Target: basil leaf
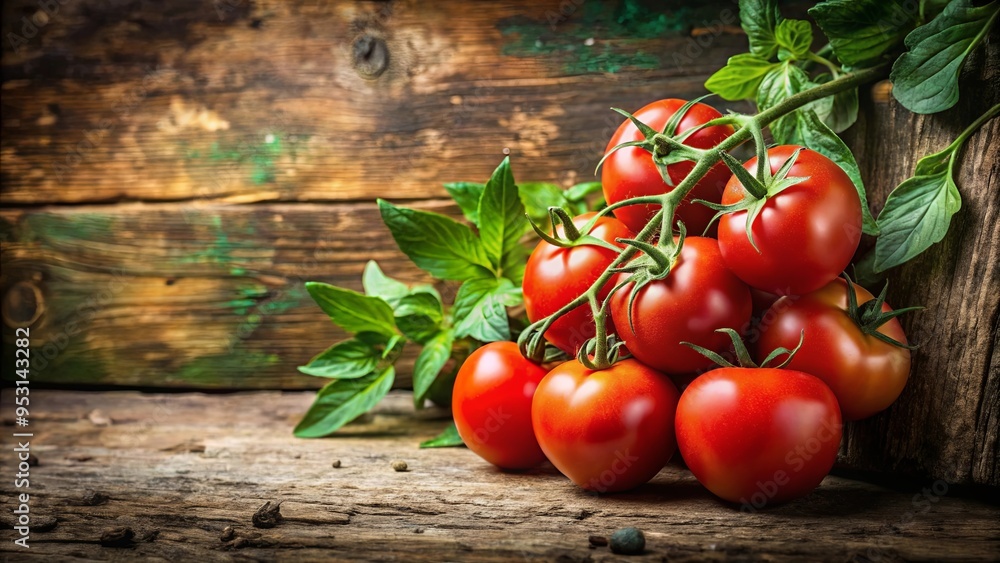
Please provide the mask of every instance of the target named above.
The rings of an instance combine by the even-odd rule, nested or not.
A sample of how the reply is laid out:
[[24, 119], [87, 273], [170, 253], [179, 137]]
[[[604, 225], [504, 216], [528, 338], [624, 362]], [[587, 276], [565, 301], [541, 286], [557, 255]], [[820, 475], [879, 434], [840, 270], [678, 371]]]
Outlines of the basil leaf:
[[[787, 61], [778, 65], [766, 74], [759, 88], [756, 101], [759, 109], [763, 110], [774, 106], [791, 96], [813, 86], [807, 74], [800, 68]], [[810, 103], [803, 107], [772, 122], [769, 126], [773, 137], [778, 143], [787, 144], [803, 144], [798, 130], [801, 125], [800, 116], [805, 112], [812, 110], [822, 115], [830, 113], [833, 102], [832, 97], [825, 97]]]
[[438, 279], [449, 280], [462, 280], [480, 276], [493, 274], [493, 267], [482, 244], [469, 227], [442, 215], [395, 206], [379, 198], [378, 203], [382, 218], [401, 250], [418, 266]]
[[948, 230], [952, 216], [961, 208], [961, 196], [949, 170], [945, 170], [935, 174], [911, 177], [903, 182], [891, 192], [879, 217], [879, 222], [882, 232], [876, 242], [874, 270], [878, 273], [906, 262], [943, 239]]
[[848, 66], [869, 66], [876, 63], [889, 51], [901, 42], [906, 35], [917, 23], [916, 2], [905, 0], [826, 0], [809, 9], [808, 14], [812, 16], [829, 40], [835, 54], [841, 63]]
[[390, 390], [394, 381], [395, 371], [391, 365], [379, 372], [374, 372], [360, 378], [352, 379], [337, 379], [320, 389], [314, 402], [303, 418], [294, 429], [294, 435], [301, 438], [322, 437], [333, 433], [349, 422], [373, 408]]
[[[832, 102], [829, 112], [824, 114], [817, 112], [822, 121], [836, 133], [844, 131], [856, 122], [859, 110], [859, 100], [858, 87], [840, 92], [833, 95]], [[824, 73], [817, 76], [813, 81], [818, 84], [823, 84], [833, 79], [829, 73]]]
[[441, 434], [434, 438], [420, 443], [420, 448], [427, 448], [450, 447], [463, 446], [464, 443], [458, 433], [455, 423], [451, 423]]
[[422, 344], [438, 332], [443, 318], [442, 304], [436, 296], [429, 293], [418, 292], [401, 298], [395, 310], [395, 319], [396, 325], [404, 335], [414, 341]]
[[705, 82], [705, 88], [717, 94], [724, 99], [733, 101], [754, 98], [766, 74], [778, 65], [756, 55], [752, 54], [740, 54], [729, 58], [727, 65], [716, 72]]
[[426, 342], [415, 362], [413, 372], [414, 403], [418, 409], [422, 407], [428, 393], [438, 376], [450, 357], [455, 336], [451, 330], [444, 330], [439, 332]]
[[446, 190], [458, 205], [466, 219], [473, 223], [478, 225], [478, 212], [479, 204], [485, 185], [480, 183], [465, 182], [445, 183], [444, 186]]
[[366, 265], [363, 274], [362, 281], [365, 292], [367, 295], [381, 298], [387, 302], [390, 306], [395, 307], [399, 300], [410, 292], [409, 287], [405, 284], [390, 277], [386, 276], [378, 265], [374, 260], [370, 260]]
[[984, 39], [1000, 12], [1000, 2], [996, 1], [981, 7], [973, 7], [969, 0], [956, 0], [948, 5], [943, 12], [929, 23], [914, 30], [906, 36], [905, 43], [909, 51], [897, 59], [890, 74], [893, 95], [904, 107], [916, 113], [926, 114], [939, 112], [954, 106], [959, 97], [958, 77], [966, 57]]
[[572, 203], [585, 202], [588, 197], [589, 196], [594, 193], [600, 193], [602, 190], [602, 186], [601, 182], [595, 181], [576, 184], [566, 190], [564, 195], [566, 200]]
[[778, 45], [775, 36], [775, 27], [782, 21], [776, 0], [739, 0], [739, 11], [742, 27], [748, 38], [751, 53], [768, 60], [777, 53]]
[[537, 223], [547, 223], [549, 219], [548, 214], [549, 207], [554, 206], [561, 207], [566, 204], [566, 198], [562, 189], [557, 185], [544, 182], [530, 182], [519, 184], [518, 188], [521, 201], [528, 216]]
[[866, 234], [875, 235], [879, 234], [879, 227], [871, 213], [868, 205], [866, 193], [858, 165], [852, 153], [846, 145], [830, 128], [825, 125], [814, 111], [809, 110], [802, 112], [798, 111], [792, 114], [793, 120], [790, 127], [783, 132], [784, 137], [779, 143], [801, 145], [820, 153], [834, 161], [850, 178], [859, 196], [862, 212], [862, 232]]
[[319, 282], [306, 282], [307, 290], [314, 300], [333, 322], [348, 332], [373, 332], [390, 337], [396, 334], [392, 308], [381, 298], [368, 296], [346, 289]]
[[802, 59], [810, 52], [813, 39], [812, 28], [810, 22], [803, 20], [797, 20], [787, 19], [779, 22], [775, 29], [775, 39], [778, 45], [788, 50], [796, 59]]
[[351, 339], [334, 345], [311, 359], [307, 365], [297, 367], [300, 372], [312, 376], [342, 379], [358, 378], [368, 374], [375, 369], [380, 354], [371, 346], [356, 339]]
[[496, 271], [501, 273], [515, 264], [513, 250], [520, 246], [519, 240], [529, 227], [520, 195], [510, 168], [509, 157], [503, 160], [487, 183], [479, 204], [479, 237], [486, 254]]
[[479, 278], [467, 280], [458, 290], [452, 312], [455, 322], [455, 336], [459, 338], [469, 336], [484, 342], [510, 340], [510, 334], [506, 307], [515, 305], [511, 297], [515, 289], [513, 282], [505, 278]]

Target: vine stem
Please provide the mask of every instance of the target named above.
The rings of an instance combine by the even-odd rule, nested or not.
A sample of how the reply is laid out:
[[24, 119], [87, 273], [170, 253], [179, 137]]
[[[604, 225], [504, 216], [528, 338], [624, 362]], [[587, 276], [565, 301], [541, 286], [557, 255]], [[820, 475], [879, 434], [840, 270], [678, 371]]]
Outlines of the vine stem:
[[[853, 88], [882, 76], [887, 64], [877, 66], [841, 75], [835, 79], [792, 95], [774, 106], [755, 115], [742, 118], [740, 128], [713, 148], [704, 150], [687, 176], [672, 190], [661, 196], [656, 196], [662, 206], [637, 235], [636, 240], [649, 241], [665, 222], [664, 231], [670, 228], [676, 208], [694, 187], [721, 159], [721, 154], [734, 148], [753, 137], [754, 129], [762, 129], [774, 121], [813, 101]], [[586, 291], [552, 314], [533, 323], [522, 332], [522, 345], [530, 340], [529, 336], [534, 331], [546, 332], [555, 320], [581, 305], [589, 303], [594, 314], [596, 334], [605, 334], [603, 327], [596, 327], [596, 323], [604, 321], [606, 312], [598, 297], [599, 292], [616, 274], [615, 270], [634, 258], [640, 249], [628, 245]], [[622, 201], [612, 207], [617, 208], [632, 204], [649, 203], [649, 196]], [[599, 366], [608, 364], [606, 354], [595, 355], [595, 363]], [[596, 351], [604, 352], [607, 348], [598, 341]], [[529, 357], [534, 355], [531, 350], [526, 350]]]

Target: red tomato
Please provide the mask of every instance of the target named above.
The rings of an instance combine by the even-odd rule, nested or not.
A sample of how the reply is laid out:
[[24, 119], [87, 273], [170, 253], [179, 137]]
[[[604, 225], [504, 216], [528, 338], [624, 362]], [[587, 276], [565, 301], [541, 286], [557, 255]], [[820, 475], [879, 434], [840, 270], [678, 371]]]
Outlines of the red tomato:
[[460, 369], [455, 381], [452, 399], [452, 410], [458, 432], [469, 449], [490, 463], [505, 469], [526, 469], [542, 463], [545, 458], [534, 436], [531, 419], [531, 402], [538, 384], [546, 374], [545, 369], [523, 357], [514, 342], [494, 342], [481, 347], [470, 355]]
[[[723, 257], [731, 270], [749, 285], [768, 292], [781, 295], [800, 295], [816, 290], [836, 278], [846, 267], [856, 251], [862, 232], [862, 221], [860, 200], [851, 179], [836, 163], [819, 153], [808, 149], [802, 149], [787, 176], [806, 179], [768, 198], [752, 227], [755, 250], [746, 234], [747, 211], [724, 215], [719, 222], [718, 238]], [[772, 173], [777, 171], [799, 147], [786, 145], [768, 149]], [[726, 186], [722, 199], [723, 206], [743, 200], [745, 189], [734, 175]], [[756, 156], [747, 161], [744, 167], [752, 173], [756, 173]]]
[[753, 511], [773, 502], [781, 502], [803, 496], [815, 488], [829, 472], [835, 460], [842, 435], [842, 424], [839, 406], [832, 391], [817, 378], [802, 372], [768, 368], [719, 368], [702, 375], [690, 384], [681, 396], [676, 415], [677, 444], [687, 465], [698, 480], [714, 494], [728, 501], [742, 504], [744, 510]]
[[675, 452], [674, 416], [679, 393], [669, 378], [634, 360], [619, 361], [606, 370], [592, 371], [573, 359], [556, 367], [539, 384], [532, 406], [532, 418], [538, 443], [553, 465], [580, 487], [596, 492], [615, 492], [630, 489], [645, 483], [658, 473]]
[[[845, 419], [856, 420], [868, 417], [887, 408], [901, 393], [909, 376], [911, 355], [908, 349], [890, 344], [862, 332], [858, 325], [847, 313], [847, 284], [841, 278], [814, 292], [800, 297], [783, 297], [774, 304], [762, 320], [758, 345], [760, 360], [768, 352], [778, 347], [794, 348], [798, 343], [801, 331], [806, 330], [802, 346], [786, 367], [807, 372], [823, 380], [836, 395]], [[877, 328], [879, 332], [905, 345], [907, 341], [898, 319], [892, 319]], [[862, 287], [854, 285], [858, 305], [872, 300], [874, 296]], [[881, 311], [888, 312], [893, 309], [884, 303]]]
[[[611, 204], [634, 197], [662, 194], [674, 189], [664, 182], [648, 151], [639, 147], [627, 147], [614, 151], [602, 164], [602, 184], [606, 201]], [[701, 199], [718, 203], [731, 173], [721, 161], [696, 185], [677, 209], [675, 218], [685, 222], [688, 232], [701, 235], [716, 212], [700, 204], [689, 204], [690, 200]], [[678, 99], [665, 99], [651, 103], [634, 113], [635, 118], [660, 132], [669, 120], [687, 101]], [[683, 143], [693, 148], [706, 149], [713, 147], [735, 132], [729, 124], [704, 128], [688, 137]], [[633, 231], [639, 232], [660, 208], [655, 205], [635, 205], [615, 210], [615, 215]], [[721, 116], [719, 112], [710, 106], [698, 102], [688, 110], [678, 124], [677, 133], [682, 133]], [[606, 151], [624, 142], [641, 140], [645, 137], [632, 122], [626, 119], [611, 138]], [[668, 174], [676, 187], [695, 166], [690, 160], [668, 165]]]
[[666, 278], [648, 283], [636, 295], [632, 305], [632, 326], [628, 319], [628, 305], [632, 284], [625, 285], [612, 296], [610, 310], [619, 334], [633, 356], [643, 363], [671, 375], [685, 374], [713, 366], [710, 360], [681, 343], [686, 341], [721, 353], [728, 350], [731, 342], [729, 336], [714, 331], [722, 327], [742, 331], [749, 321], [752, 311], [752, 302], [749, 288], [726, 268], [716, 240], [702, 237], [687, 237], [678, 260]]
[[[541, 240], [528, 260], [522, 285], [526, 312], [529, 320], [533, 322], [550, 315], [583, 293], [594, 283], [617, 256], [616, 252], [594, 245], [585, 245], [569, 248], [561, 248]], [[547, 340], [573, 356], [585, 341], [595, 336], [593, 316], [589, 304], [584, 304], [556, 320], [544, 335]], [[623, 246], [614, 241], [618, 238], [633, 238], [634, 234], [622, 222], [610, 217], [601, 217], [589, 234], [617, 246]], [[595, 213], [587, 213], [574, 218], [574, 224], [581, 228]], [[612, 286], [609, 282], [598, 296], [603, 299]], [[614, 325], [608, 322], [609, 335], [614, 333]]]

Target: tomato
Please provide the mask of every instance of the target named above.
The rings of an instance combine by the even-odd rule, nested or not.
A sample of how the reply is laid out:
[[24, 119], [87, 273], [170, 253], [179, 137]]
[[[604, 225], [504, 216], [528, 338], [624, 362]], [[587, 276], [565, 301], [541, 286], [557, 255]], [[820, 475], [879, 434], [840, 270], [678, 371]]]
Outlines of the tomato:
[[[639, 147], [624, 147], [608, 156], [602, 166], [602, 184], [606, 201], [611, 204], [634, 197], [662, 194], [674, 189], [664, 182], [648, 151]], [[731, 173], [721, 162], [711, 168], [708, 174], [700, 180], [677, 209], [675, 218], [684, 222], [688, 231], [694, 234], [702, 234], [716, 212], [702, 205], [688, 203], [695, 198], [718, 203]], [[633, 113], [637, 119], [658, 131], [662, 131], [667, 122], [687, 101], [678, 99], [664, 99], [652, 103]], [[704, 128], [692, 134], [683, 143], [694, 148], [705, 149], [713, 147], [735, 132], [729, 124]], [[656, 205], [635, 205], [614, 210], [615, 215], [633, 231], [639, 232], [660, 208]], [[678, 124], [677, 133], [682, 133], [721, 116], [719, 112], [710, 106], [696, 102], [685, 114]], [[619, 127], [609, 142], [606, 152], [624, 142], [641, 140], [645, 137], [632, 122], [626, 119]], [[675, 186], [681, 182], [695, 165], [690, 160], [668, 165], [667, 171]]]
[[[526, 312], [529, 320], [533, 322], [550, 315], [583, 293], [594, 283], [617, 256], [617, 252], [595, 245], [584, 245], [568, 248], [557, 247], [543, 240], [537, 245], [528, 260], [522, 285]], [[585, 341], [595, 336], [593, 316], [589, 304], [584, 304], [556, 320], [544, 335], [547, 340], [573, 356]], [[610, 217], [601, 217], [589, 234], [594, 237], [621, 247], [614, 239], [620, 238], [634, 238], [634, 234], [622, 222]], [[594, 213], [587, 213], [574, 218], [574, 225], [581, 227], [593, 217]], [[603, 299], [612, 286], [608, 284], [598, 296]], [[609, 334], [614, 333], [614, 327], [609, 321], [608, 328]]]
[[[798, 343], [801, 331], [806, 330], [802, 346], [786, 367], [807, 372], [823, 380], [836, 395], [845, 419], [856, 420], [868, 417], [887, 408], [901, 393], [909, 376], [911, 355], [908, 349], [885, 342], [865, 333], [848, 313], [847, 284], [841, 278], [814, 292], [800, 297], [783, 297], [774, 304], [762, 320], [757, 357], [779, 347], [794, 348]], [[898, 319], [892, 318], [876, 330], [892, 339], [905, 344], [907, 340]], [[853, 285], [858, 305], [873, 300], [873, 295], [860, 286]], [[882, 311], [887, 313], [893, 310], [883, 303]]]
[[666, 376], [634, 360], [619, 361], [606, 370], [592, 371], [573, 359], [554, 368], [539, 384], [532, 406], [532, 420], [538, 442], [552, 464], [581, 488], [599, 492], [615, 492], [630, 489], [645, 483], [658, 473], [675, 452], [674, 417], [679, 392]]
[[545, 458], [534, 436], [531, 419], [531, 404], [537, 385], [547, 373], [545, 369], [523, 357], [514, 342], [494, 342], [481, 347], [471, 354], [461, 367], [455, 381], [452, 399], [452, 411], [459, 434], [469, 449], [490, 463], [505, 469], [526, 469], [542, 463]]
[[[747, 211], [724, 215], [719, 222], [718, 238], [723, 257], [731, 270], [746, 283], [756, 288], [779, 295], [804, 294], [819, 288], [836, 278], [846, 267], [856, 251], [862, 232], [861, 204], [856, 189], [848, 175], [834, 162], [821, 154], [808, 149], [802, 149], [787, 176], [800, 178], [804, 180], [768, 198], [752, 226], [753, 236], [757, 249], [752, 246], [746, 232]], [[785, 145], [768, 149], [768, 155], [772, 173], [777, 171], [800, 147]], [[737, 203], [744, 198], [745, 190], [735, 174], [727, 184], [722, 199], [722, 205]], [[752, 173], [756, 172], [756, 157], [746, 162], [744, 167]]]
[[712, 361], [680, 343], [686, 341], [720, 353], [728, 350], [731, 341], [726, 334], [715, 332], [718, 328], [731, 328], [740, 332], [747, 324], [752, 314], [752, 302], [749, 288], [727, 269], [722, 259], [716, 240], [702, 237], [686, 237], [678, 261], [666, 278], [650, 282], [638, 291], [632, 304], [632, 324], [628, 319], [630, 293], [634, 284], [625, 285], [612, 296], [610, 306], [612, 317], [619, 334], [633, 356], [644, 364], [672, 375], [694, 372], [712, 366]]
[[769, 368], [719, 368], [701, 375], [686, 388], [680, 399], [676, 415], [676, 427], [678, 447], [688, 467], [698, 480], [713, 493], [724, 500], [743, 504], [743, 509], [753, 511], [773, 502], [782, 502], [805, 495], [815, 488], [829, 472], [835, 460], [842, 435], [842, 424], [839, 406], [833, 392], [819, 379], [803, 372]]

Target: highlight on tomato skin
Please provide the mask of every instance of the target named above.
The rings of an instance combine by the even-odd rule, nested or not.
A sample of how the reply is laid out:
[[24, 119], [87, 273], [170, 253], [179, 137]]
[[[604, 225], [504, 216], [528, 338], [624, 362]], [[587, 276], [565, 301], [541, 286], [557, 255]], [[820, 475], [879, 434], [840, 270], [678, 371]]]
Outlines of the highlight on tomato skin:
[[[613, 152], [602, 164], [601, 177], [606, 201], [611, 204], [635, 197], [657, 195], [670, 192], [673, 188], [664, 182], [648, 151], [639, 147], [624, 147]], [[721, 200], [724, 187], [732, 174], [723, 163], [719, 162], [700, 180], [678, 208], [675, 217], [686, 224], [689, 232], [700, 234], [708, 227], [715, 212], [706, 206], [691, 203], [695, 198], [717, 203]], [[652, 102], [632, 114], [639, 120], [660, 132], [670, 119], [687, 101], [671, 98]], [[731, 125], [714, 125], [699, 130], [686, 138], [682, 144], [699, 149], [710, 149], [734, 133]], [[619, 219], [635, 232], [639, 232], [660, 208], [655, 205], [634, 205], [620, 208], [614, 212]], [[676, 133], [682, 133], [722, 116], [714, 107], [696, 102], [679, 122]], [[605, 154], [621, 143], [643, 139], [643, 135], [631, 121], [625, 119], [609, 141]], [[667, 169], [674, 186], [678, 185], [695, 166], [690, 160], [668, 165]], [[713, 236], [716, 228], [714, 223], [708, 235]]]
[[688, 467], [702, 485], [722, 499], [752, 510], [802, 497], [815, 489], [829, 472], [834, 464], [842, 436], [842, 420], [838, 403], [832, 391], [818, 378], [799, 371], [770, 368], [719, 368], [706, 373], [695, 379], [682, 394], [677, 408], [676, 425], [678, 447]]
[[726, 267], [719, 250], [718, 242], [711, 238], [690, 236], [684, 239], [681, 255], [665, 279], [652, 281], [640, 289], [630, 303], [632, 284], [626, 285], [613, 295], [611, 301], [612, 318], [621, 337], [634, 357], [648, 366], [671, 375], [681, 375], [704, 370], [714, 366], [712, 361], [681, 343], [690, 342], [720, 353], [729, 349], [731, 342], [727, 335], [716, 331], [721, 328], [740, 330], [749, 323], [752, 313], [752, 300], [749, 288]]
[[[902, 393], [908, 380], [911, 366], [911, 351], [905, 347], [891, 344], [865, 333], [848, 314], [847, 281], [838, 278], [817, 291], [801, 296], [786, 296], [774, 302], [767, 317], [768, 324], [759, 328], [760, 335], [755, 359], [760, 360], [770, 350], [780, 347], [794, 348], [802, 330], [807, 331], [802, 346], [786, 367], [807, 372], [823, 380], [837, 397], [845, 420], [860, 420], [887, 409]], [[877, 328], [878, 332], [904, 345], [908, 343], [899, 320], [893, 317]], [[858, 306], [871, 301], [875, 297], [861, 286], [853, 284]], [[892, 308], [883, 302], [882, 313], [890, 313]]]
[[516, 470], [532, 468], [544, 462], [545, 457], [535, 438], [531, 417], [531, 404], [537, 385], [547, 373], [546, 369], [522, 356], [516, 343], [504, 341], [486, 344], [471, 354], [459, 370], [454, 386], [452, 400], [452, 411], [458, 433], [468, 448], [488, 462], [503, 469]]
[[598, 371], [590, 370], [574, 359], [556, 367], [540, 382], [532, 404], [532, 420], [538, 442], [552, 464], [577, 485], [585, 490], [603, 493], [620, 492], [638, 487], [653, 478], [676, 452], [675, 414], [679, 393], [668, 377], [632, 359], [617, 362], [607, 369]]
[[[525, 310], [529, 321], [534, 322], [554, 313], [588, 289], [614, 260], [617, 254], [610, 249], [594, 245], [582, 245], [569, 248], [559, 247], [541, 239], [529, 257], [522, 282]], [[574, 355], [584, 343], [595, 335], [593, 316], [589, 304], [583, 304], [556, 320], [545, 333], [545, 339], [570, 355]], [[625, 247], [616, 239], [631, 239], [636, 235], [618, 219], [606, 216], [598, 219], [589, 235], [619, 247]], [[572, 224], [581, 229], [596, 213], [585, 213], [574, 218]], [[602, 300], [606, 297], [612, 286], [610, 281], [597, 296]], [[609, 316], [606, 323], [609, 334], [615, 334], [615, 327]]]

